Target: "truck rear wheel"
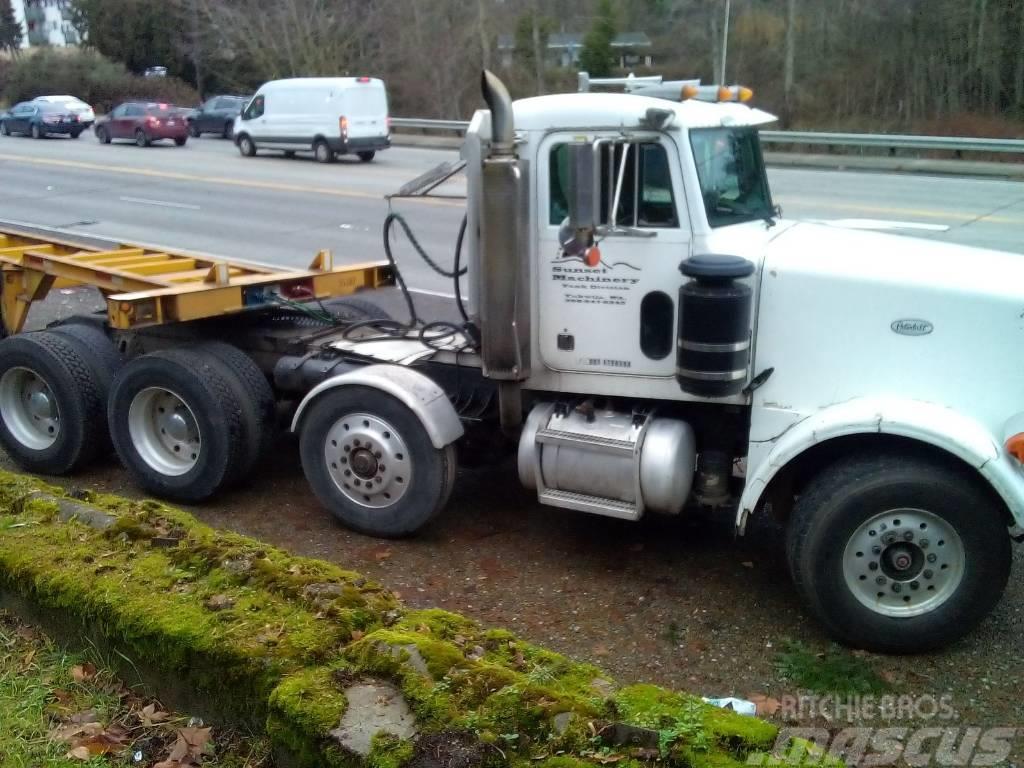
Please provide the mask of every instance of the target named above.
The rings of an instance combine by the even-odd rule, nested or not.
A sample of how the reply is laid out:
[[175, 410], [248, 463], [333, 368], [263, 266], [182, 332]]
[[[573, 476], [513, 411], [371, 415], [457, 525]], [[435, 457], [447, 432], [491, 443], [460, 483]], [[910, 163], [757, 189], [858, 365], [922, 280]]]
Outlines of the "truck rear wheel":
[[376, 152], [372, 150], [362, 151], [356, 153], [360, 161], [366, 163], [370, 162], [374, 159]]
[[847, 644], [877, 652], [904, 653], [934, 649], [954, 641], [973, 629], [997, 603], [1007, 583], [1011, 565], [1011, 543], [1001, 509], [972, 476], [926, 460], [890, 454], [855, 458], [835, 464], [812, 481], [797, 501], [789, 526], [787, 548], [794, 582], [808, 606], [835, 636]]
[[314, 403], [303, 420], [300, 438], [301, 459], [305, 475], [318, 499], [344, 525], [365, 534], [390, 538], [412, 534], [428, 522], [444, 505], [450, 494], [455, 472], [455, 454], [453, 446], [436, 449], [417, 416], [398, 400], [373, 388], [352, 385], [327, 392]]
[[226, 379], [236, 388], [236, 395], [243, 406], [241, 413], [245, 436], [243, 442], [244, 457], [238, 462], [232, 482], [243, 480], [260, 460], [268, 455], [276, 437], [276, 405], [273, 391], [266, 377], [250, 356], [231, 344], [211, 340], [196, 346], [195, 350], [212, 357], [225, 368]]
[[95, 457], [104, 442], [95, 436], [106, 433], [105, 418], [105, 386], [96, 360], [71, 339], [46, 331], [18, 334], [0, 341], [0, 444], [21, 467], [33, 472], [58, 475], [69, 473]]
[[117, 454], [135, 482], [149, 493], [174, 500], [194, 502], [208, 498], [237, 476], [239, 467], [246, 461], [246, 419], [242, 414], [252, 405], [243, 399], [244, 385], [232, 376], [216, 358], [200, 349], [171, 349], [143, 355], [125, 365], [115, 379], [111, 390], [108, 415], [111, 435]]

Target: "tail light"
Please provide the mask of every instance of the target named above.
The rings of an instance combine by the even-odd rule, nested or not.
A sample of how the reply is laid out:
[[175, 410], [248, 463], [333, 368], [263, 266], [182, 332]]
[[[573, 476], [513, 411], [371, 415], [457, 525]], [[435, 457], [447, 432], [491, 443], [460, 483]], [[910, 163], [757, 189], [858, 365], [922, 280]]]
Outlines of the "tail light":
[[157, 125], [160, 121], [158, 117], [152, 116], [147, 116], [145, 122], [149, 125]]
[[386, 126], [388, 133], [390, 133], [392, 128], [392, 118], [389, 116], [387, 116], [385, 122], [386, 122]]
[[348, 132], [348, 118], [342, 115], [339, 119], [339, 124], [341, 136], [346, 139]]

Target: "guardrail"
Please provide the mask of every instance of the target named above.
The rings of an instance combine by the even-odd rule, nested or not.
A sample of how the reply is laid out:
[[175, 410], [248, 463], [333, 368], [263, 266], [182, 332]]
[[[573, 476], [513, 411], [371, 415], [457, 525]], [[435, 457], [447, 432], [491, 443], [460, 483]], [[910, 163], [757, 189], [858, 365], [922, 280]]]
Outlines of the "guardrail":
[[[1024, 153], [1024, 139], [1004, 139], [877, 134], [782, 131], [761, 131], [762, 143], [775, 145], [819, 146], [833, 148], [883, 149], [893, 155], [897, 149], [925, 151], [938, 150], [955, 152], [958, 156], [963, 152]], [[392, 118], [393, 128], [464, 134], [469, 125], [468, 121], [407, 118]]]

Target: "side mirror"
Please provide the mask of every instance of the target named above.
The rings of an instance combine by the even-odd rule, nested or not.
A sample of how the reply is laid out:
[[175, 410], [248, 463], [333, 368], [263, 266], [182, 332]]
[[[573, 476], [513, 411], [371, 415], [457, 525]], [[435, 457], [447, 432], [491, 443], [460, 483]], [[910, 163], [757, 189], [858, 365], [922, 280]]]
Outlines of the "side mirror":
[[597, 197], [596, 190], [595, 153], [593, 145], [588, 143], [569, 143], [568, 148], [569, 226], [575, 230], [593, 230], [596, 224], [595, 201]]

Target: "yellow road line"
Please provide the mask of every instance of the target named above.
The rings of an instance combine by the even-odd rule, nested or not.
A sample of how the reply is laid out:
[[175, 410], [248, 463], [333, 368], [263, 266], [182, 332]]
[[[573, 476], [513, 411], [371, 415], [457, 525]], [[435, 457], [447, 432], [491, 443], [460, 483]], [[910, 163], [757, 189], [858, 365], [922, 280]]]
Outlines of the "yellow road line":
[[840, 203], [817, 200], [812, 201], [781, 195], [777, 198], [785, 210], [787, 204], [795, 206], [866, 214], [883, 215], [889, 218], [900, 216], [950, 220], [1002, 224], [1024, 224], [1024, 217], [991, 216], [953, 211], [939, 211], [927, 209], [921, 209], [875, 206], [847, 203]]
[[[246, 180], [227, 177], [206, 176], [169, 171], [121, 166], [107, 165], [78, 161], [20, 156], [0, 153], [0, 160], [36, 165], [72, 168], [83, 170], [141, 176], [155, 178], [278, 191], [383, 201], [383, 196], [366, 192], [253, 180]], [[464, 207], [464, 202], [423, 197], [402, 199], [425, 204], [453, 207]]]

